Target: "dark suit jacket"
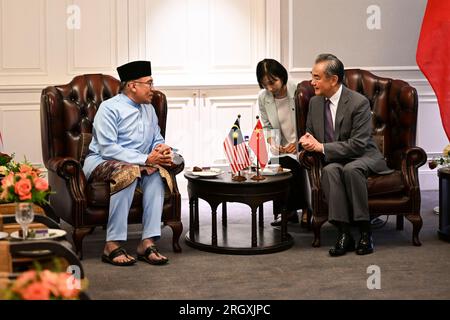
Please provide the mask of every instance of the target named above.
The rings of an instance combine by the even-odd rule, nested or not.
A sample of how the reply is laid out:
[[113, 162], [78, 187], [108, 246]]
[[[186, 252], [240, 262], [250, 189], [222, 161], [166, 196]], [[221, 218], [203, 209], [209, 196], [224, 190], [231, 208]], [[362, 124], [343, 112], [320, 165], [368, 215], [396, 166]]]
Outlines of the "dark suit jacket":
[[[388, 167], [371, 134], [372, 132], [371, 111], [369, 102], [366, 97], [358, 93], [347, 88], [343, 85], [341, 96], [337, 108], [335, 123], [335, 141], [330, 143], [324, 143], [324, 147], [325, 160], [328, 162], [336, 162], [347, 163], [359, 159], [365, 163], [372, 172], [382, 174], [393, 172]], [[310, 99], [306, 130], [311, 134], [320, 142], [324, 142], [324, 108], [325, 98], [322, 96], [316, 96]]]

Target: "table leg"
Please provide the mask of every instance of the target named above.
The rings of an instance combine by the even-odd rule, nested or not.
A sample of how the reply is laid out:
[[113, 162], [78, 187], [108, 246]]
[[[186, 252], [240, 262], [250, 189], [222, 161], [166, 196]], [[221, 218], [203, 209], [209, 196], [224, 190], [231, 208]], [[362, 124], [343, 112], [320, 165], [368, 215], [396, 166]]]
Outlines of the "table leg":
[[212, 209], [212, 225], [211, 242], [212, 246], [217, 246], [217, 209], [215, 208], [216, 209]]
[[280, 207], [276, 200], [274, 200], [273, 203], [273, 211], [274, 221], [277, 220], [278, 216], [278, 215], [280, 212]]
[[287, 210], [285, 206], [282, 207], [281, 217], [282, 221], [281, 226], [281, 240], [282, 242], [286, 240], [287, 240]]
[[189, 222], [190, 220], [189, 229], [189, 237], [191, 241], [195, 241], [194, 238], [194, 231], [195, 231], [194, 227], [195, 223], [194, 212], [194, 200], [195, 199], [191, 198], [189, 200]]
[[262, 203], [259, 207], [259, 226], [260, 228], [264, 228], [264, 207]]
[[256, 247], [257, 245], [257, 238], [256, 221], [256, 208], [252, 208], [252, 215], [251, 220], [252, 218], [251, 226], [252, 224], [251, 237], [251, 243], [252, 247]]
[[194, 201], [194, 205], [195, 221], [195, 230], [198, 231], [199, 231], [199, 203], [198, 198], [195, 198]]
[[222, 202], [222, 225], [225, 229], [227, 226], [227, 206], [226, 202]]

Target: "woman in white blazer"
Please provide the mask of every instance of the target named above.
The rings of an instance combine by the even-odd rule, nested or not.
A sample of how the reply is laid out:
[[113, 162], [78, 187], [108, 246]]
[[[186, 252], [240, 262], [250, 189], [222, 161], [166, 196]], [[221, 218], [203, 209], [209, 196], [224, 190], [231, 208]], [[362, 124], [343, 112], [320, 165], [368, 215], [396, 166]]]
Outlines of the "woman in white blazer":
[[[269, 134], [267, 139], [272, 153], [271, 163], [279, 163], [282, 167], [291, 169], [293, 176], [290, 193], [287, 206], [289, 212], [288, 221], [298, 223], [297, 209], [302, 209], [304, 214], [306, 214], [307, 206], [307, 186], [306, 173], [305, 169], [300, 166], [297, 156], [298, 152], [298, 136], [296, 122], [296, 117], [294, 97], [296, 88], [295, 84], [288, 82], [288, 75], [287, 71], [278, 61], [271, 59], [264, 59], [258, 63], [256, 70], [257, 80], [261, 90], [258, 97], [258, 102], [261, 120], [264, 128], [266, 132], [277, 133], [278, 139]], [[271, 223], [274, 227], [281, 225], [281, 220], [278, 219]]]

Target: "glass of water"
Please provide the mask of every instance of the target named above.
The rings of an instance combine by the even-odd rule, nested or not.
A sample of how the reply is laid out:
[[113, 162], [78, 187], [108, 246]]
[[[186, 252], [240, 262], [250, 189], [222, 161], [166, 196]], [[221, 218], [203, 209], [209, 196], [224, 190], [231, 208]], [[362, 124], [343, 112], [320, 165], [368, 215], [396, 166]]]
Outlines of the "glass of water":
[[28, 202], [17, 202], [16, 204], [15, 217], [16, 222], [20, 224], [22, 229], [22, 236], [24, 240], [27, 238], [28, 234], [28, 227], [31, 222], [33, 222], [34, 218], [34, 214], [33, 210], [32, 203]]

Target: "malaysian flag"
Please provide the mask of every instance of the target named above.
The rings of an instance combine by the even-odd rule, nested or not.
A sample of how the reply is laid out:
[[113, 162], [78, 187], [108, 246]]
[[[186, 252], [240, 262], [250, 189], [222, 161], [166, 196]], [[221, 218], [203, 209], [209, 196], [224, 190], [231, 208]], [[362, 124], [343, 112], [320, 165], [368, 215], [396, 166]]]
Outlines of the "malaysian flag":
[[228, 135], [225, 139], [223, 145], [224, 145], [225, 153], [228, 159], [233, 173], [236, 173], [241, 170], [250, 166], [251, 162], [249, 157], [248, 150], [245, 143], [241, 132], [238, 118], [235, 122], [230, 131]]

